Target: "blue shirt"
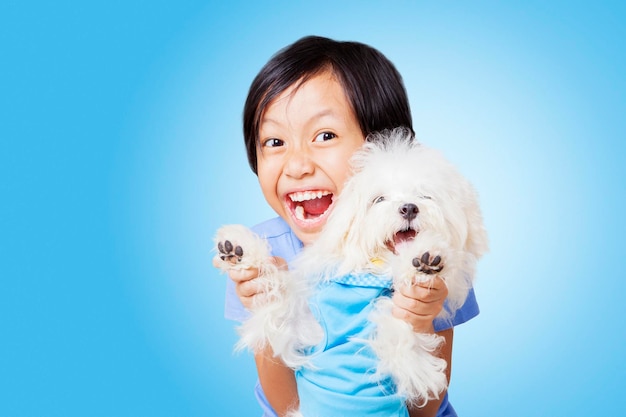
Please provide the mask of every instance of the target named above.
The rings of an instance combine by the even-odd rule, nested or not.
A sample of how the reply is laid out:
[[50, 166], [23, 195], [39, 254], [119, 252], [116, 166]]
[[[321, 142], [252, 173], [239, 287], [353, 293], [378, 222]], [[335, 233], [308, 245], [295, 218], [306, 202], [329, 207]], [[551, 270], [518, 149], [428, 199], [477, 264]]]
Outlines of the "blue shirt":
[[369, 274], [350, 274], [321, 284], [310, 300], [311, 309], [325, 332], [325, 339], [311, 350], [312, 355], [310, 361], [313, 367], [302, 367], [295, 372], [300, 404], [300, 410], [304, 416], [310, 416], [409, 417], [404, 397], [394, 394], [396, 390], [390, 375], [381, 379], [375, 376], [378, 360], [377, 355], [368, 342], [374, 330], [374, 324], [369, 321], [369, 317], [374, 307], [373, 299], [390, 295], [391, 280]]
[[[283, 220], [278, 217], [262, 223], [252, 228], [254, 232], [268, 240], [272, 250], [272, 255], [280, 257], [290, 263], [302, 249], [303, 245]], [[473, 290], [469, 294], [464, 304], [455, 314], [451, 320], [443, 320], [435, 319], [434, 325], [435, 331], [441, 331], [468, 321], [479, 313], [478, 307]], [[250, 314], [241, 303], [236, 294], [234, 284], [230, 279], [227, 283], [225, 306], [225, 318], [237, 321], [244, 321]], [[258, 381], [255, 390], [255, 394], [260, 405], [264, 412], [263, 417], [277, 417], [268, 402]], [[443, 417], [455, 417], [456, 413], [448, 401], [447, 393], [436, 416]], [[344, 300], [342, 306], [346, 305]]]

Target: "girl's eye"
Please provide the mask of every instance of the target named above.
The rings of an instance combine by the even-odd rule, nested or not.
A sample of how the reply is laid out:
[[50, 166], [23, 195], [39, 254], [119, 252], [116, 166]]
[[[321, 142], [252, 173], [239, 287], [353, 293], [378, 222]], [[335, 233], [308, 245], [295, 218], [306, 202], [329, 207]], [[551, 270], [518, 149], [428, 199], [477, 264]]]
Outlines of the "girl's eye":
[[284, 141], [281, 140], [276, 138], [272, 138], [265, 140], [263, 143], [263, 147], [277, 147], [282, 146], [284, 145]]
[[374, 204], [379, 203], [385, 200], [385, 197], [383, 196], [379, 196], [373, 200], [373, 202]]
[[314, 141], [317, 142], [321, 142], [331, 140], [337, 137], [336, 136], [334, 133], [330, 132], [322, 132], [315, 137]]

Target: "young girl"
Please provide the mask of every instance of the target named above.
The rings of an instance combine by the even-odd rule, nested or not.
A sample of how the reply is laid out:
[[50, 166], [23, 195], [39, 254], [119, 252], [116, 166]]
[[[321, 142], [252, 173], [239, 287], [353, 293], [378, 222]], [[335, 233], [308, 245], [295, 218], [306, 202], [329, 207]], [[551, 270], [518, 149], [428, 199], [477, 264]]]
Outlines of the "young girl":
[[[319, 37], [305, 37], [277, 53], [261, 70], [252, 83], [244, 109], [244, 138], [251, 168], [257, 174], [264, 197], [279, 216], [254, 227], [254, 231], [269, 240], [275, 263], [285, 268], [303, 247], [316, 239], [333, 208], [333, 202], [350, 173], [348, 161], [354, 151], [360, 147], [369, 133], [402, 126], [412, 129], [410, 109], [401, 77], [391, 62], [375, 49], [361, 43], [336, 41]], [[453, 327], [479, 314], [473, 291], [450, 323], [434, 319], [443, 307], [447, 291], [442, 279], [436, 279], [434, 285], [396, 288], [393, 298], [395, 307], [393, 314], [411, 324], [415, 331], [437, 333], [447, 340], [440, 354], [448, 363], [448, 380], [451, 366]], [[272, 352], [254, 355], [260, 380], [255, 392], [266, 417], [281, 416], [298, 404], [294, 372], [272, 356]], [[258, 270], [231, 271], [226, 297], [226, 318], [241, 321], [248, 315], [247, 309], [260, 289], [255, 282]], [[446, 394], [422, 407], [408, 410], [411, 416], [456, 416]]]

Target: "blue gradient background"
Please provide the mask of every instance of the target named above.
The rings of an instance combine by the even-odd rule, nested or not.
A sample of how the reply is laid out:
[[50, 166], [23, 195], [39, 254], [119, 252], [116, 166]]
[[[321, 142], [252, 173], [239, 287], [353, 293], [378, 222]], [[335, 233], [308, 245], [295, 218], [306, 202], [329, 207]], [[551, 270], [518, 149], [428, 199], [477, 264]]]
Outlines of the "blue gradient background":
[[250, 355], [232, 355], [235, 331], [222, 317], [225, 280], [210, 267], [212, 236], [218, 225], [235, 221], [250, 225], [272, 216], [245, 161], [240, 124], [243, 101], [252, 78], [273, 52], [304, 35], [315, 34], [368, 43], [384, 52], [403, 74], [411, 101], [417, 133], [423, 142], [443, 150], [479, 189], [492, 249], [480, 264], [476, 287], [483, 314], [456, 330], [452, 398], [461, 417], [618, 415], [625, 376], [624, 271], [626, 223], [622, 212], [626, 186], [626, 28], [626, 9], [617, 2], [580, 2], [397, 1], [241, 2], [215, 3], [203, 1], [7, 2], [0, 4], [0, 324], [0, 416], [259, 416], [251, 390], [256, 376]]

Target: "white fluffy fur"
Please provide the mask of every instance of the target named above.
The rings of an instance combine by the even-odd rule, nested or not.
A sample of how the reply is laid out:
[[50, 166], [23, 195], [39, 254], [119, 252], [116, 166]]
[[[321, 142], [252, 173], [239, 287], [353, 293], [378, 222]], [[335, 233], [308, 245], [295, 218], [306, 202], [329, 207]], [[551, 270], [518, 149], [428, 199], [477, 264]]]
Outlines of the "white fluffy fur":
[[[346, 183], [324, 228], [317, 240], [305, 249], [292, 266], [291, 274], [273, 270], [261, 260], [251, 257], [249, 262], [265, 271], [269, 292], [261, 307], [255, 307], [253, 317], [242, 326], [242, 343], [255, 350], [268, 344], [290, 366], [306, 364], [303, 348], [322, 338], [321, 329], [313, 323], [304, 299], [319, 281], [354, 272], [392, 273], [395, 286], [429, 280], [436, 276], [419, 271], [412, 263], [428, 251], [431, 259], [439, 255], [443, 269], [439, 274], [445, 280], [449, 294], [442, 317], [450, 317], [464, 303], [474, 278], [476, 261], [487, 249], [487, 238], [475, 192], [472, 187], [440, 153], [416, 143], [407, 130], [397, 129], [371, 137], [351, 161], [354, 174]], [[399, 392], [412, 404], [421, 405], [438, 396], [447, 386], [446, 361], [436, 356], [444, 338], [436, 335], [415, 333], [410, 325], [391, 316], [392, 301], [387, 297], [378, 299], [370, 320], [377, 324], [370, 343], [380, 360], [377, 371], [377, 376], [391, 375]], [[413, 239], [393, 245], [395, 233], [412, 228], [417, 234]], [[419, 212], [410, 220], [400, 214], [400, 209], [407, 204], [415, 205]], [[243, 248], [259, 245], [252, 237], [238, 239]], [[228, 229], [215, 240], [234, 239]]]
[[261, 352], [271, 347], [274, 356], [280, 357], [288, 366], [295, 368], [305, 365], [308, 359], [303, 353], [303, 349], [315, 345], [320, 342], [323, 336], [322, 330], [310, 311], [305, 301], [309, 293], [308, 281], [295, 279], [290, 272], [278, 269], [272, 260], [267, 242], [242, 225], [226, 225], [219, 229], [215, 238], [216, 245], [229, 241], [234, 247], [238, 246], [243, 249], [243, 255], [222, 259], [225, 253], [217, 249], [214, 262], [224, 271], [231, 269], [246, 269], [252, 267], [259, 269], [259, 278], [257, 282], [263, 286], [262, 295], [255, 298], [249, 318], [242, 323], [238, 330], [241, 337], [236, 346], [236, 350], [249, 349], [254, 352]]

